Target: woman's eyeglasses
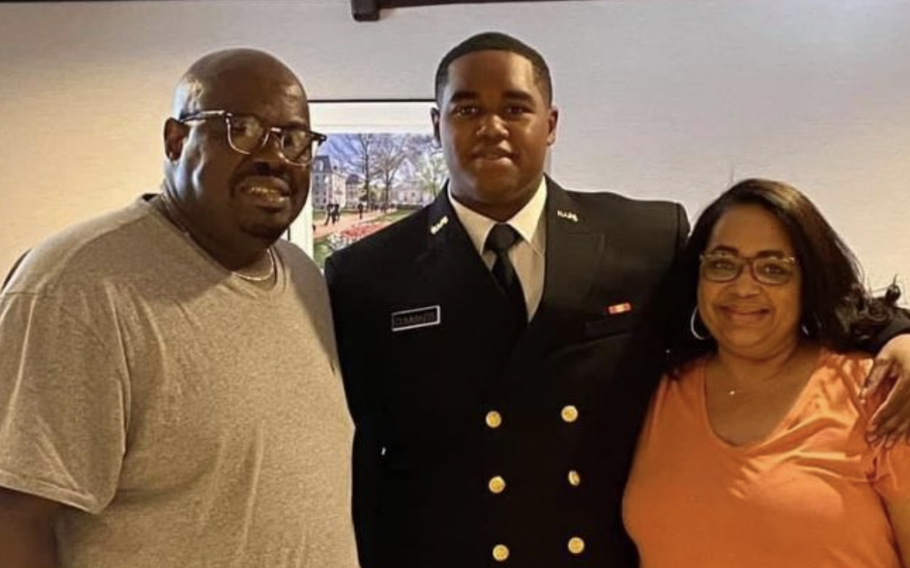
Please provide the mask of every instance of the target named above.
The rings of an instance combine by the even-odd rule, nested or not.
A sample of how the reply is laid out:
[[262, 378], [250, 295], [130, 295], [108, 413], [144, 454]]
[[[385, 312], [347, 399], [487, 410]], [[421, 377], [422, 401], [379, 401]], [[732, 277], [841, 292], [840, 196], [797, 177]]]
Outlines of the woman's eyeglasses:
[[740, 276], [747, 265], [750, 267], [751, 275], [757, 282], [768, 285], [783, 285], [790, 281], [797, 269], [797, 260], [793, 257], [767, 256], [760, 256], [748, 258], [726, 252], [711, 252], [700, 255], [700, 270], [701, 276], [710, 281], [720, 283], [730, 282], [735, 280]]

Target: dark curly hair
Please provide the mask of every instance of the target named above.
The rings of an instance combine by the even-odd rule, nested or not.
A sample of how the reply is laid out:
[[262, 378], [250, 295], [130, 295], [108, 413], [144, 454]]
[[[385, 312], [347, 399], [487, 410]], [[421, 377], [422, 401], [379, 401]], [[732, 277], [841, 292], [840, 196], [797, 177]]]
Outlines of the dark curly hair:
[[879, 331], [889, 324], [896, 311], [900, 291], [894, 283], [882, 298], [872, 297], [863, 286], [860, 267], [854, 255], [810, 200], [796, 188], [781, 182], [761, 179], [747, 179], [734, 185], [706, 208], [696, 223], [682, 257], [682, 290], [678, 290], [684, 302], [672, 327], [669, 369], [676, 370], [691, 360], [717, 349], [714, 339], [698, 340], [691, 335], [689, 318], [696, 306], [701, 254], [705, 251], [716, 224], [729, 209], [743, 205], [759, 206], [775, 216], [781, 223], [796, 251], [796, 257], [803, 276], [801, 291], [803, 332], [826, 348], [839, 352], [861, 349]]

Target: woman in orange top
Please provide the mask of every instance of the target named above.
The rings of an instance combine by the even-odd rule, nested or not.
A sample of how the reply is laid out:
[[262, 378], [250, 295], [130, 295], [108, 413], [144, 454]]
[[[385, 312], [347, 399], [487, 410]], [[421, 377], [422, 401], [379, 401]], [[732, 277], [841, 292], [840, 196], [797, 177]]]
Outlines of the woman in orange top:
[[697, 222], [689, 244], [691, 318], [686, 324], [688, 338], [671, 351], [674, 374], [665, 378], [655, 396], [643, 430], [624, 500], [624, 522], [640, 553], [642, 568], [864, 568], [910, 566], [910, 445], [870, 444], [865, 437], [874, 401], [864, 401], [859, 389], [872, 361], [848, 350], [890, 319], [898, 294], [895, 290], [884, 300], [872, 300], [862, 289], [854, 257], [809, 200], [793, 187], [765, 180], [747, 180], [731, 188], [709, 207]]

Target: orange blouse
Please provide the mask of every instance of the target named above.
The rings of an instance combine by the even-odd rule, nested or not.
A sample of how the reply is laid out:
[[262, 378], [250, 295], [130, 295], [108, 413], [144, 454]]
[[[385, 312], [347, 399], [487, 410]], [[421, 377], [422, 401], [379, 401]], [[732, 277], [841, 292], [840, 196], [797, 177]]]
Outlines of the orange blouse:
[[858, 401], [859, 386], [872, 362], [864, 357], [823, 352], [815, 371], [785, 418], [765, 439], [740, 446], [730, 445], [715, 434], [708, 419], [705, 397], [705, 363], [703, 359], [677, 380], [665, 378], [651, 403], [624, 498], [623, 511], [625, 526], [639, 548], [643, 568], [898, 568], [902, 565], [883, 499], [910, 497], [910, 446], [902, 443], [890, 449], [867, 444], [864, 434], [874, 406]]

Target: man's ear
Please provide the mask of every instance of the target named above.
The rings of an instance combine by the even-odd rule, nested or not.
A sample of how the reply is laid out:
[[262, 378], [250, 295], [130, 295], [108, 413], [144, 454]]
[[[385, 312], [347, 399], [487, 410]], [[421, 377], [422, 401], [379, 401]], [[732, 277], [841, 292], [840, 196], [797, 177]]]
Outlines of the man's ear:
[[548, 112], [548, 131], [547, 144], [550, 145], [554, 144], [556, 140], [556, 135], [559, 111], [557, 107], [551, 106]]
[[182, 153], [184, 142], [188, 134], [188, 129], [187, 125], [173, 118], [168, 118], [164, 126], [164, 144], [165, 154], [168, 160], [173, 162], [179, 159]]
[[441, 145], [440, 130], [439, 132], [440, 122], [440, 113], [439, 109], [434, 107], [430, 109], [431, 120], [433, 125], [433, 129], [434, 137], [437, 143]]

